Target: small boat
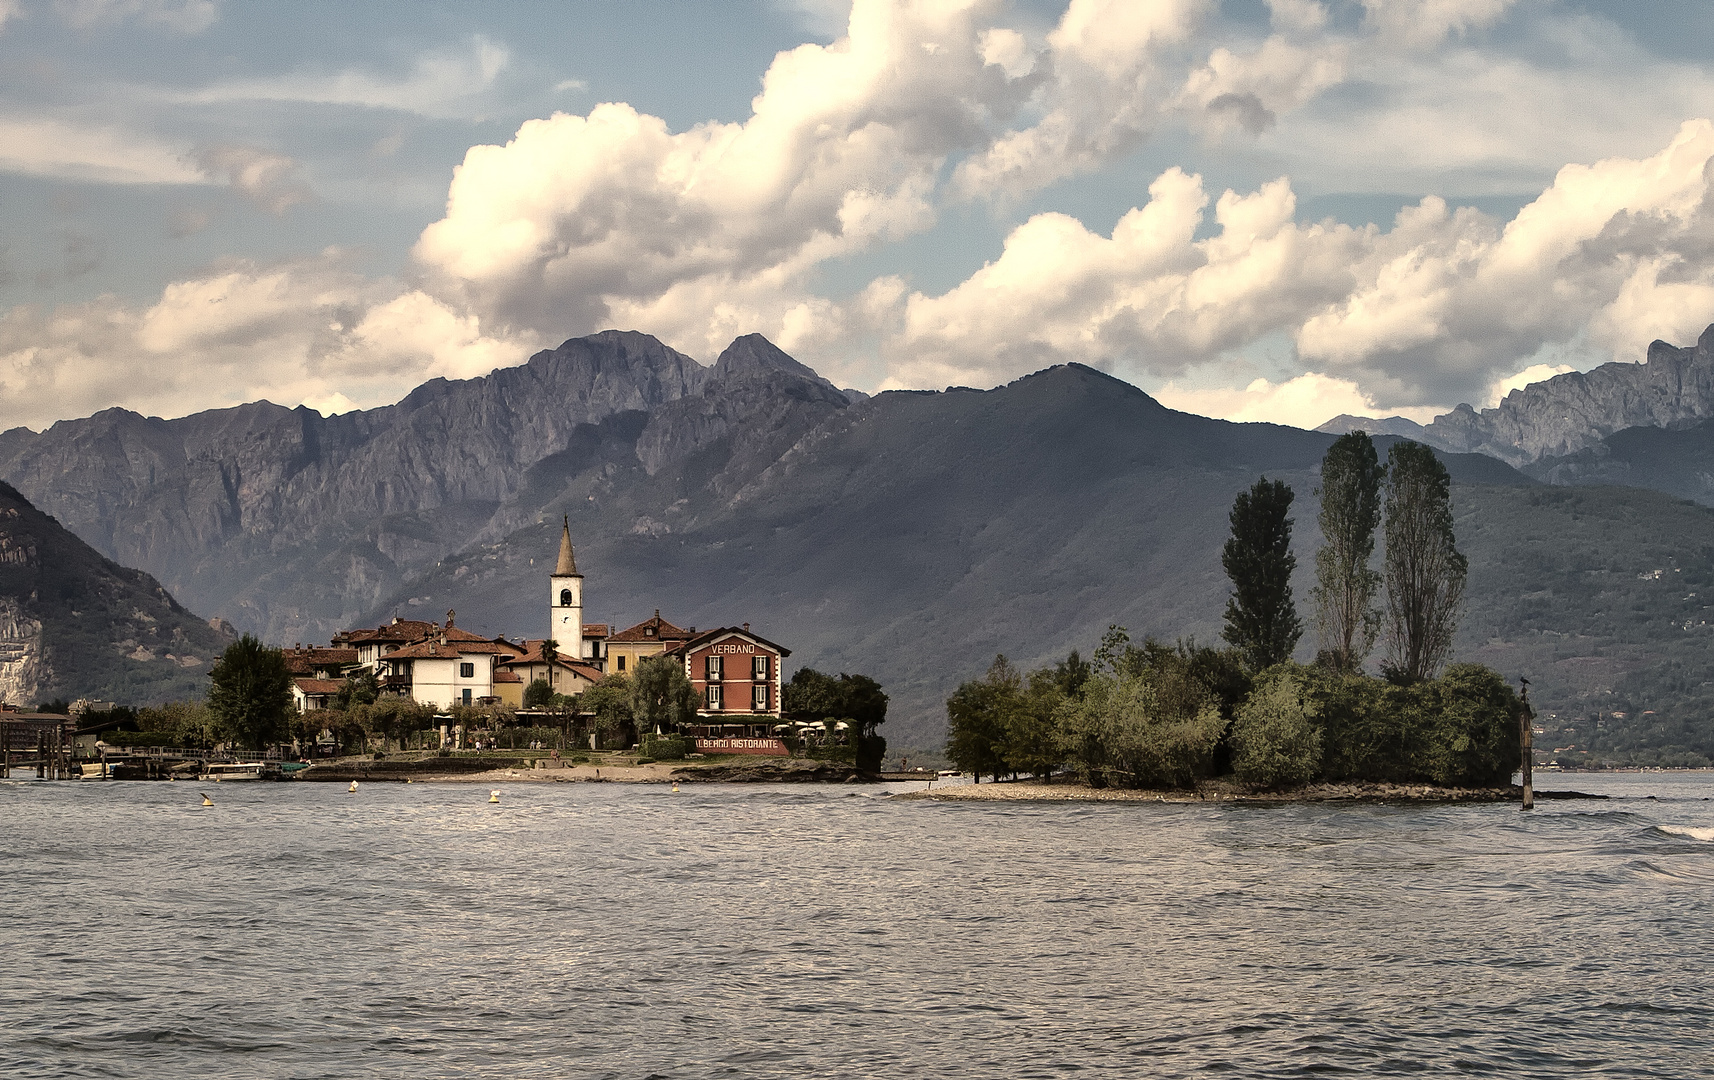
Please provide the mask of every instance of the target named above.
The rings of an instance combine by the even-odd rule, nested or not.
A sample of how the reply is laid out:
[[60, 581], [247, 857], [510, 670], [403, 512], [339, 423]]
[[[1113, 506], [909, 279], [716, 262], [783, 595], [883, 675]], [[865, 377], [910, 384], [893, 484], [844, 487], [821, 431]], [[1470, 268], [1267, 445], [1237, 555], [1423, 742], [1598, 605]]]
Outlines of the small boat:
[[102, 761], [96, 762], [84, 762], [80, 764], [81, 772], [80, 779], [112, 779], [114, 775], [115, 764]]
[[263, 762], [238, 762], [236, 763], [209, 763], [199, 776], [199, 780], [217, 782], [271, 780], [280, 778], [278, 764]]

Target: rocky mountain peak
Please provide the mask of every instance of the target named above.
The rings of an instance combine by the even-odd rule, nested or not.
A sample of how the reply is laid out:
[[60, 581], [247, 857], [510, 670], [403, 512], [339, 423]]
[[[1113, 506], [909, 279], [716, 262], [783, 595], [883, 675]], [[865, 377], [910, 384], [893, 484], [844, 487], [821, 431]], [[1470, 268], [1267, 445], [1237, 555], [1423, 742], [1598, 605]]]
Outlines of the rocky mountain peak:
[[1650, 344], [1645, 364], [1607, 363], [1588, 372], [1570, 372], [1511, 392], [1497, 407], [1478, 411], [1466, 404], [1436, 419], [1426, 428], [1427, 441], [1455, 452], [1481, 452], [1515, 465], [1571, 454], [1629, 427], [1679, 428], [1714, 416], [1714, 328], [1712, 324], [1693, 346], [1680, 348], [1658, 340]]
[[722, 352], [711, 369], [712, 376], [724, 382], [734, 383], [773, 378], [784, 373], [838, 390], [812, 369], [796, 360], [760, 334], [749, 334], [737, 338]]
[[1424, 442], [1426, 433], [1423, 426], [1402, 416], [1379, 418], [1362, 417], [1349, 414], [1341, 414], [1314, 428], [1319, 432], [1341, 435], [1360, 430], [1372, 435], [1390, 435]]

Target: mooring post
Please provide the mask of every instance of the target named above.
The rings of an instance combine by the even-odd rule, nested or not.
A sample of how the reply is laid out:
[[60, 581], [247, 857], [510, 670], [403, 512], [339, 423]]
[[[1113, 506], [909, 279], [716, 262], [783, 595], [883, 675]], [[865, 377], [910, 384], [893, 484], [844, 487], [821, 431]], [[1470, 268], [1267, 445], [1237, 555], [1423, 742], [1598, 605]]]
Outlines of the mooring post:
[[1522, 688], [1520, 715], [1521, 732], [1520, 737], [1522, 754], [1521, 769], [1522, 793], [1522, 810], [1533, 810], [1533, 712], [1527, 699], [1528, 679], [1520, 677]]

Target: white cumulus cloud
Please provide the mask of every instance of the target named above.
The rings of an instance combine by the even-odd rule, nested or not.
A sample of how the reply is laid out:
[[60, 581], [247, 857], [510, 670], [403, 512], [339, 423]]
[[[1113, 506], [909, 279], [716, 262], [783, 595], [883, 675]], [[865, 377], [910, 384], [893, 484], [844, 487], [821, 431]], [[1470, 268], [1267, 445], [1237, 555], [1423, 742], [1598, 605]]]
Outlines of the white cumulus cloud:
[[533, 339], [486, 336], [475, 316], [456, 314], [435, 300], [391, 282], [368, 279], [348, 268], [340, 252], [328, 252], [319, 257], [266, 265], [241, 260], [168, 286], [155, 304], [138, 308], [111, 296], [49, 308], [26, 304], [0, 315], [0, 399], [6, 403], [8, 422], [40, 428], [67, 415], [83, 415], [115, 405], [169, 417], [261, 398], [292, 405], [310, 401], [336, 410], [389, 403], [432, 376], [462, 378], [522, 362], [540, 343]]
[[1170, 383], [1152, 395], [1167, 406], [1182, 411], [1240, 422], [1266, 422], [1311, 429], [1341, 414], [1364, 415], [1375, 411], [1375, 404], [1354, 381], [1311, 372], [1277, 383], [1258, 378], [1241, 389], [1212, 388], [1206, 389], [1183, 388]]

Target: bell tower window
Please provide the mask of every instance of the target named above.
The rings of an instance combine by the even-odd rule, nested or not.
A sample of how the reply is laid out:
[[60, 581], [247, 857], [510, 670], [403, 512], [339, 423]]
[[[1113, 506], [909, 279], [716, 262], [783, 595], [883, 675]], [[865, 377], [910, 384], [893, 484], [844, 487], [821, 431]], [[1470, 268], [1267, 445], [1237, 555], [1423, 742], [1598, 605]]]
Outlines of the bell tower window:
[[560, 606], [565, 607], [572, 606], [572, 592], [568, 589], [562, 589], [560, 593]]

